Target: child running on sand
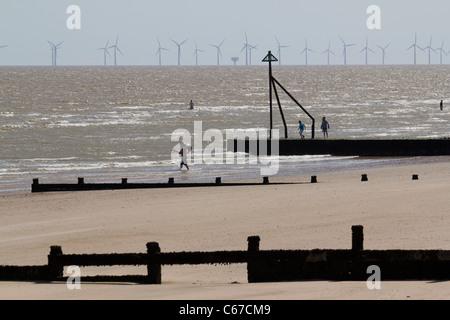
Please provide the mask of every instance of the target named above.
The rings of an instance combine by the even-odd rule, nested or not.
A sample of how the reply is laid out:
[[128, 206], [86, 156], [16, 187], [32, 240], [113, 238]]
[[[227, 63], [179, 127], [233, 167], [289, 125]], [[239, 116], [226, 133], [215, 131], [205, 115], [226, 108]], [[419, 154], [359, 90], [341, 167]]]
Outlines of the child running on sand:
[[189, 167], [187, 163], [187, 155], [190, 151], [192, 148], [190, 145], [186, 144], [182, 141], [180, 141], [180, 149], [179, 154], [181, 157], [180, 170], [182, 170], [183, 165], [186, 166], [187, 170], [189, 170]]

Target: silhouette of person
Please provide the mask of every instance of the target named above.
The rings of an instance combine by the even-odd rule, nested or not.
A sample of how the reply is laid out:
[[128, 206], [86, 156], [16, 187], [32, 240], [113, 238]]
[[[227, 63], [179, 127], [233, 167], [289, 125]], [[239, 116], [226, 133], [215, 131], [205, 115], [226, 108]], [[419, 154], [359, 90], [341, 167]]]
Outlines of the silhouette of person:
[[322, 129], [324, 136], [324, 138], [328, 138], [328, 130], [330, 127], [330, 126], [327, 120], [326, 119], [325, 115], [322, 119], [321, 129]]
[[192, 100], [190, 102], [190, 110], [193, 110], [194, 108], [194, 104]]
[[441, 100], [440, 103], [440, 109], [442, 112], [443, 108], [443, 100]]
[[184, 164], [184, 167], [185, 165], [188, 171], [189, 169], [189, 167], [187, 163], [187, 155], [190, 151], [192, 148], [190, 145], [186, 144], [182, 141], [180, 141], [180, 149], [179, 154], [181, 158], [180, 169], [181, 171]]

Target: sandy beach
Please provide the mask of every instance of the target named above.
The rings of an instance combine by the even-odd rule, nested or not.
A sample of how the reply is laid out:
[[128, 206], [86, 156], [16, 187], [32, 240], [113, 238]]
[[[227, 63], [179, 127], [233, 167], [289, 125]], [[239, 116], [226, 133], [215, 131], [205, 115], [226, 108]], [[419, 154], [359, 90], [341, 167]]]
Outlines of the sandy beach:
[[[310, 183], [310, 176], [302, 175], [300, 167], [298, 177], [270, 177], [271, 181], [298, 182], [293, 184], [246, 186], [70, 192], [0, 194], [0, 265], [45, 265], [50, 245], [60, 245], [64, 253], [122, 253], [145, 252], [147, 242], [158, 241], [162, 252], [187, 251], [247, 250], [247, 236], [257, 235], [261, 238], [260, 249], [351, 249], [351, 225], [364, 225], [364, 249], [450, 249], [450, 196], [450, 157], [439, 157], [439, 161], [429, 163], [377, 168], [363, 171], [352, 170], [338, 173], [324, 173], [317, 176], [318, 183]], [[153, 300], [204, 299], [262, 299], [285, 300], [319, 299], [324, 300], [365, 299], [450, 299], [450, 281], [382, 281], [381, 289], [369, 290], [365, 282], [325, 281], [312, 281], [272, 283], [248, 283], [246, 264], [222, 265], [162, 266], [162, 285], [149, 285], [130, 283], [90, 283], [81, 281], [81, 290], [69, 290], [64, 282], [0, 282], [0, 299], [149, 299]], [[82, 275], [109, 275], [146, 274], [146, 267], [113, 266], [115, 267], [82, 268]], [[368, 181], [361, 181], [361, 174], [367, 174]], [[418, 174], [419, 180], [412, 180], [412, 174]]]

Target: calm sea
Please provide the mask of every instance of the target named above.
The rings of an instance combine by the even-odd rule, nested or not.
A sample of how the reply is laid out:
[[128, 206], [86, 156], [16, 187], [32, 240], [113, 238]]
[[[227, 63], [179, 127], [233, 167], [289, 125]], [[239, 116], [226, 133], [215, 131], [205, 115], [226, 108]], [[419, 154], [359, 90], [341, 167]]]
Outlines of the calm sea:
[[[225, 136], [226, 129], [269, 128], [268, 66], [248, 66], [82, 67], [59, 67], [0, 67], [0, 192], [29, 190], [33, 178], [39, 178], [42, 183], [65, 182], [75, 183], [78, 177], [84, 177], [86, 182], [120, 182], [120, 178], [128, 178], [129, 182], [166, 182], [168, 177], [192, 181], [209, 181], [220, 175], [223, 179], [252, 178], [260, 176], [260, 164], [240, 163], [192, 164], [189, 173], [179, 171], [179, 162], [172, 160], [171, 153], [176, 144], [171, 138], [176, 129], [183, 129], [194, 134], [194, 123], [201, 123], [203, 131], [215, 128]], [[316, 139], [324, 139], [319, 128], [322, 116], [326, 116], [330, 124], [329, 138], [422, 138], [450, 136], [450, 66], [273, 66], [273, 75], [316, 120]], [[337, 170], [370, 167], [415, 159], [360, 159], [356, 157], [336, 157], [324, 156], [281, 157], [278, 175], [298, 175]], [[278, 90], [290, 137], [298, 137], [298, 119], [307, 124], [306, 138], [311, 138], [311, 121], [289, 97]], [[274, 126], [283, 135], [282, 121], [278, 109], [274, 108]], [[439, 101], [444, 99], [444, 111], [439, 110]], [[190, 99], [195, 103], [194, 110], [189, 110]]]

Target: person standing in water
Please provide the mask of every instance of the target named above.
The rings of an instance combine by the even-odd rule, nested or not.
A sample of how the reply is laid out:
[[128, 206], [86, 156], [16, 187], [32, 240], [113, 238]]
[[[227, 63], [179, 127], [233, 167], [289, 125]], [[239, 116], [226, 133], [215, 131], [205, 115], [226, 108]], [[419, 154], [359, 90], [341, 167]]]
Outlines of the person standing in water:
[[305, 124], [303, 123], [299, 120], [299, 133], [301, 137], [301, 139], [304, 139], [303, 131], [305, 130]]
[[190, 110], [193, 110], [194, 108], [194, 104], [192, 100], [190, 102]]
[[325, 115], [322, 119], [321, 129], [322, 129], [324, 136], [324, 138], [328, 138], [328, 130], [330, 127], [330, 126], [327, 120], [326, 119]]
[[440, 103], [440, 109], [442, 112], [443, 108], [443, 100], [441, 100]]

